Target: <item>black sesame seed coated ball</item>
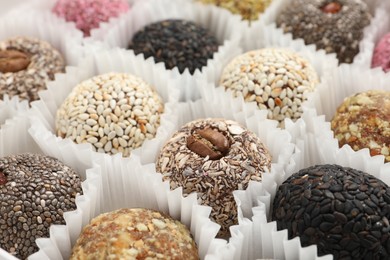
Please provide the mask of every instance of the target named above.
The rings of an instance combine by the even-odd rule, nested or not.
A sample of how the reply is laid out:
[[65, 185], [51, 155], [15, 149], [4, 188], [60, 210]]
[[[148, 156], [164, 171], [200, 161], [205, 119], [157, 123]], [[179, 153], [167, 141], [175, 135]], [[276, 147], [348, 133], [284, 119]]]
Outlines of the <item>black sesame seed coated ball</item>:
[[299, 171], [288, 178], [278, 189], [273, 205], [273, 220], [277, 221], [278, 230], [288, 229], [289, 239], [299, 236], [302, 246], [317, 245], [318, 255], [333, 254], [334, 259], [390, 259], [390, 189], [385, 183], [371, 175], [355, 169], [333, 165], [317, 165]]
[[18, 258], [25, 259], [31, 254], [38, 250], [35, 240], [41, 237], [48, 237], [50, 224], [64, 224], [63, 214], [64, 212], [76, 209], [75, 199], [76, 195], [82, 193], [80, 176], [73, 170], [54, 158], [42, 155], [26, 153], [26, 154], [13, 155], [1, 158], [0, 159], [0, 247]]
[[143, 53], [145, 58], [153, 57], [156, 63], [160, 62], [164, 62], [167, 69], [172, 69], [176, 66], [181, 74], [187, 68], [192, 75], [196, 69], [200, 69], [207, 64], [207, 60], [213, 58], [213, 54], [218, 50], [218, 43], [216, 38], [206, 29], [190, 21], [169, 19], [148, 25], [136, 33], [130, 43], [129, 48], [134, 50], [135, 54]]
[[359, 51], [359, 43], [363, 36], [363, 30], [370, 22], [371, 16], [368, 10], [367, 4], [362, 0], [292, 0], [289, 4], [278, 16], [276, 20], [277, 26], [283, 29], [284, 33], [291, 33], [294, 39], [299, 38], [303, 39], [306, 44], [315, 44], [318, 49], [324, 49], [326, 53], [336, 53], [338, 59], [340, 63], [352, 63], [355, 56]]

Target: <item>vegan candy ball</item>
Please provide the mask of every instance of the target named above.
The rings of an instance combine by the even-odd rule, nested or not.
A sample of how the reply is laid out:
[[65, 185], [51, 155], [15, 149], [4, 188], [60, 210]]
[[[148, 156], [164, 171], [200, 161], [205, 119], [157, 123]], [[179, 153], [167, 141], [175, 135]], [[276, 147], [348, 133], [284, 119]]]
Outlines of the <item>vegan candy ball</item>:
[[263, 143], [254, 133], [246, 129], [235, 121], [209, 118], [196, 120], [188, 123], [176, 132], [161, 150], [156, 162], [156, 171], [162, 174], [164, 180], [169, 180], [171, 189], [182, 187], [185, 196], [197, 191], [198, 197], [202, 204], [212, 207], [211, 218], [221, 226], [219, 237], [229, 237], [229, 227], [238, 223], [236, 206], [233, 195], [233, 191], [246, 189], [250, 181], [261, 181], [263, 173], [271, 168], [271, 156]]

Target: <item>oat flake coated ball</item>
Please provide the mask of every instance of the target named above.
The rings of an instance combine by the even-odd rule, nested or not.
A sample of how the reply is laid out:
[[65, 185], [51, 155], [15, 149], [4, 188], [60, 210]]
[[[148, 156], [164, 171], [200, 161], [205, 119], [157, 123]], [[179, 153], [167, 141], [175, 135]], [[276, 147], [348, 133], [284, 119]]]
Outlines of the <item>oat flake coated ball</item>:
[[361, 171], [336, 165], [317, 165], [299, 171], [287, 179], [278, 189], [273, 204], [273, 220], [277, 221], [278, 230], [288, 229], [288, 239], [299, 237], [303, 248], [310, 245], [317, 244], [318, 255], [332, 254], [335, 259], [390, 259], [390, 189], [385, 183], [371, 175]]
[[120, 209], [115, 211], [102, 214], [92, 220], [91, 223], [84, 228], [73, 249], [71, 260], [82, 259], [166, 259], [179, 260], [183, 259], [192, 260], [198, 260], [199, 258], [196, 245], [187, 227], [178, 221], [162, 213], [153, 210], [137, 208], [131, 209]]
[[35, 240], [41, 237], [49, 237], [49, 227], [53, 224], [65, 224], [63, 217], [63, 213], [67, 211], [71, 211], [76, 209], [75, 199], [78, 194], [82, 194], [81, 183], [79, 175], [73, 170], [54, 158], [42, 155], [26, 153], [27, 154], [11, 155], [0, 159], [0, 202], [1, 206], [0, 211], [0, 247], [18, 258], [25, 259], [30, 255], [38, 250]]
[[390, 162], [390, 91], [380, 90], [370, 90], [368, 91], [359, 93], [346, 98], [338, 108], [331, 122], [331, 127], [334, 132], [335, 137], [338, 139], [340, 148], [341, 147], [346, 144], [350, 145], [352, 149], [356, 151], [367, 147], [370, 151], [371, 156], [382, 155], [385, 157], [385, 162]]
[[247, 188], [249, 181], [261, 181], [263, 173], [271, 168], [271, 156], [268, 150], [257, 136], [234, 121], [208, 118], [196, 120], [188, 123], [175, 133], [160, 151], [156, 163], [156, 171], [163, 174], [163, 180], [169, 180], [171, 189], [182, 187], [185, 196], [196, 191], [201, 204], [212, 207], [211, 219], [222, 226], [218, 236], [225, 238], [229, 236], [229, 227], [237, 223], [237, 209], [233, 195], [233, 190], [243, 190]]
[[218, 6], [222, 7], [228, 10], [234, 14], [240, 14], [243, 19], [251, 21], [252, 20], [257, 20], [260, 13], [263, 13], [268, 6], [269, 6], [272, 1], [270, 0], [198, 0], [201, 2], [208, 4], [214, 4]]
[[246, 102], [256, 102], [260, 109], [268, 109], [268, 118], [279, 121], [279, 126], [284, 127], [284, 118], [289, 118], [294, 121], [301, 117], [302, 111], [301, 105], [307, 98], [308, 93], [313, 91], [319, 80], [316, 72], [309, 62], [294, 52], [286, 49], [272, 48], [266, 48], [247, 52], [238, 56], [231, 61], [223, 70], [220, 80], [220, 84], [227, 90], [231, 90], [234, 96], [242, 96]]
[[326, 53], [336, 53], [338, 59], [340, 63], [352, 63], [355, 56], [359, 51], [359, 43], [363, 36], [363, 30], [370, 22], [371, 16], [368, 10], [367, 4], [361, 0], [291, 0], [284, 10], [277, 16], [276, 23], [278, 27], [282, 28], [285, 33], [291, 33], [294, 38], [302, 38], [307, 45], [311, 44], [315, 44], [318, 49], [324, 49]]
[[0, 100], [6, 94], [11, 97], [16, 96], [23, 100], [33, 101], [39, 99], [38, 92], [46, 89], [46, 82], [50, 80], [54, 80], [54, 74], [64, 72], [65, 67], [65, 63], [60, 53], [48, 43], [39, 39], [23, 37], [13, 37], [0, 42]]
[[93, 29], [98, 28], [101, 22], [108, 22], [110, 18], [118, 17], [119, 15], [128, 11], [129, 6], [126, 0], [58, 0], [52, 10], [58, 16], [63, 18], [67, 21], [74, 22], [77, 28], [82, 31], [85, 37], [90, 36], [90, 31]]
[[162, 99], [152, 87], [140, 78], [130, 74], [118, 73], [107, 73], [92, 78], [82, 82], [74, 88], [57, 111], [56, 122], [56, 127], [57, 135], [63, 138], [69, 138], [76, 143], [90, 143], [95, 151], [111, 154], [115, 154], [121, 152], [124, 157], [128, 157], [133, 149], [140, 147], [145, 140], [151, 139], [155, 136], [160, 123], [160, 115], [162, 114], [164, 107]]

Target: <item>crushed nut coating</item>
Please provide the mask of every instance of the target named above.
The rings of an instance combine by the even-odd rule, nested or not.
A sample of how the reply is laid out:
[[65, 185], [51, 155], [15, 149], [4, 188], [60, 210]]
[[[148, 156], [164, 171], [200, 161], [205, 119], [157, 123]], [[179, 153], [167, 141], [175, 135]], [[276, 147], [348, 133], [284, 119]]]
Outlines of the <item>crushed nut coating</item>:
[[338, 139], [340, 148], [341, 147], [346, 144], [350, 145], [352, 149], [356, 151], [365, 148], [369, 148], [371, 156], [380, 155], [385, 155], [385, 162], [390, 162], [390, 91], [378, 90], [369, 90], [346, 98], [337, 110], [331, 122], [331, 127], [334, 132], [335, 137]]
[[196, 245], [188, 229], [181, 223], [162, 213], [153, 210], [138, 208], [132, 209], [120, 209], [115, 211], [102, 214], [95, 218], [84, 228], [73, 249], [71, 260], [98, 259], [145, 259], [198, 260], [199, 258]]

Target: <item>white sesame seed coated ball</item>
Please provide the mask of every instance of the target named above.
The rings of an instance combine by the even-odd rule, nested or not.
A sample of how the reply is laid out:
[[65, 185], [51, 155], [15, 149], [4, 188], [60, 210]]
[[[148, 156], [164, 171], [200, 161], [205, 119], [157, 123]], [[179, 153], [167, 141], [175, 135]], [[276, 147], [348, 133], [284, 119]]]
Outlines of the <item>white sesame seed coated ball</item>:
[[145, 140], [152, 139], [155, 135], [160, 124], [160, 115], [163, 111], [164, 107], [162, 99], [150, 85], [140, 78], [130, 74], [118, 73], [106, 73], [84, 81], [75, 87], [57, 111], [56, 122], [56, 131], [58, 136], [65, 138], [69, 138], [76, 143], [90, 143], [94, 147], [95, 151], [111, 154], [115, 154], [121, 152], [124, 157], [128, 157], [133, 149], [140, 147]]
[[226, 89], [230, 89], [234, 96], [242, 96], [246, 102], [250, 102], [255, 101], [260, 109], [268, 109], [268, 118], [279, 121], [279, 126], [284, 127], [284, 119], [289, 118], [294, 121], [300, 117], [302, 113], [302, 109], [301, 105], [307, 98], [307, 94], [315, 89], [316, 85], [319, 81], [317, 73], [308, 61], [292, 51], [286, 49], [276, 48], [267, 48], [248, 52], [234, 58], [224, 69], [219, 83]]

